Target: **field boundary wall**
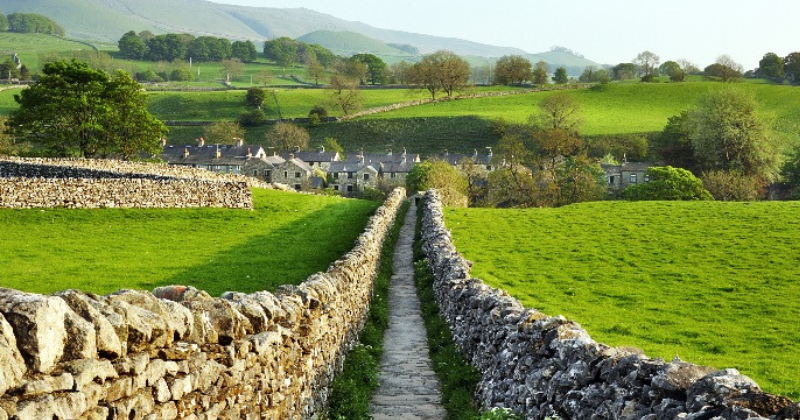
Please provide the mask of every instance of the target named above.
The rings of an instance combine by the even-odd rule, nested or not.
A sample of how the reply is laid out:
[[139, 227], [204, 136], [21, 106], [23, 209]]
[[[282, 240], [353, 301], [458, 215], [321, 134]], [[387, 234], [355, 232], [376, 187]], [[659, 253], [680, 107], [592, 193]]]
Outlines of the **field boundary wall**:
[[564, 419], [650, 419], [800, 419], [800, 405], [786, 398], [763, 393], [755, 382], [733, 369], [719, 370], [678, 360], [649, 359], [638, 349], [611, 347], [594, 341], [581, 326], [562, 317], [550, 317], [534, 309], [526, 308], [515, 298], [470, 276], [471, 263], [458, 253], [444, 224], [442, 204], [438, 192], [431, 190], [426, 193], [423, 203], [422, 244], [429, 266], [435, 275], [434, 290], [441, 314], [451, 329], [455, 341], [464, 357], [483, 374], [475, 397], [482, 408], [505, 407], [527, 419], [542, 419], [554, 416]]
[[283, 286], [274, 293], [264, 291], [248, 294], [228, 292], [217, 299], [189, 286], [168, 286], [150, 292], [123, 290], [103, 296], [72, 290], [42, 295], [0, 288], [0, 419], [94, 420], [249, 419], [317, 419], [324, 413], [332, 381], [367, 318], [383, 243], [406, 193], [397, 188], [369, 220], [353, 249], [323, 272], [312, 275], [298, 286]]

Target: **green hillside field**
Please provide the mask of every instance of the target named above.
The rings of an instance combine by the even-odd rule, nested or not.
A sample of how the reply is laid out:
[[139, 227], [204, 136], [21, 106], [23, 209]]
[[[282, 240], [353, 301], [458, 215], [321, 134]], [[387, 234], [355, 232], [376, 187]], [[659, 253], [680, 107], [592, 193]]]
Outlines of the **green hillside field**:
[[50, 52], [65, 53], [73, 51], [86, 50], [93, 50], [96, 48], [88, 43], [73, 41], [51, 35], [39, 34], [24, 34], [5, 32], [0, 32], [0, 59], [3, 61], [15, 53], [17, 53], [23, 63], [31, 70], [37, 70], [41, 67], [40, 58], [40, 54]]
[[585, 327], [596, 341], [616, 346], [641, 347], [649, 357], [679, 358], [718, 368], [736, 368], [754, 379], [767, 391], [800, 399], [800, 380], [796, 368], [800, 355], [797, 316], [800, 311], [800, 278], [796, 267], [800, 266], [799, 202], [726, 203], [716, 202], [598, 202], [553, 209], [504, 210], [482, 209], [446, 209], [445, 218], [459, 251], [474, 264], [471, 274], [518, 297], [526, 305], [553, 316], [561, 314]]
[[380, 203], [368, 201], [305, 195], [267, 190], [253, 190], [255, 211], [220, 209], [121, 210], [117, 209], [83, 210], [0, 210], [0, 286], [31, 292], [46, 293], [72, 288], [103, 294], [123, 288], [150, 290], [156, 287], [174, 284], [191, 285], [217, 296], [226, 291], [252, 292], [262, 290], [273, 290], [282, 284], [298, 284], [313, 273], [326, 270], [329, 264], [349, 251], [371, 215]]

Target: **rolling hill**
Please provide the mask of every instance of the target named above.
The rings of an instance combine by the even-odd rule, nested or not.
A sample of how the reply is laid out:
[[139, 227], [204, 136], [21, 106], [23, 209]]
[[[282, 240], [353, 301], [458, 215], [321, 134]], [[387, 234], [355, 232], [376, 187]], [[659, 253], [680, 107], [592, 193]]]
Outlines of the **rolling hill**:
[[[519, 49], [488, 45], [461, 39], [441, 37], [377, 28], [358, 22], [347, 21], [325, 14], [302, 8], [288, 9], [224, 5], [202, 0], [4, 0], [0, 4], [0, 13], [7, 14], [17, 12], [42, 14], [55, 20], [66, 28], [68, 37], [89, 41], [105, 43], [116, 43], [123, 34], [130, 30], [140, 31], [147, 30], [157, 34], [173, 32], [224, 37], [231, 39], [246, 39], [261, 41], [283, 36], [298, 38], [317, 31], [348, 32], [359, 34], [380, 44], [394, 43], [412, 45], [424, 54], [441, 49], [451, 50], [462, 56], [495, 57], [513, 54], [524, 55], [528, 53]], [[544, 59], [552, 64], [575, 67], [568, 62], [556, 62]]]

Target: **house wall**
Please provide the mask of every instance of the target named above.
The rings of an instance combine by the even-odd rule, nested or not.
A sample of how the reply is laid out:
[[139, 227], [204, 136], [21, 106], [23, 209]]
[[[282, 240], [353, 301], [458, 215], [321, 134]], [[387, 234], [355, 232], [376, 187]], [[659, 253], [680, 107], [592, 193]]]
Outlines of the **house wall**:
[[30, 294], [8, 289], [0, 290], [0, 419], [75, 419], [88, 420], [193, 419], [318, 419], [326, 406], [331, 379], [341, 368], [344, 356], [355, 343], [366, 318], [383, 242], [406, 193], [398, 188], [368, 222], [355, 247], [323, 273], [314, 274], [298, 286], [285, 286], [273, 294], [265, 291], [249, 294], [228, 292], [218, 299], [190, 287], [170, 286], [150, 292], [123, 290], [102, 297], [73, 290], [47, 295]]
[[422, 234], [423, 248], [435, 278], [434, 290], [441, 314], [448, 324], [458, 347], [465, 356], [483, 375], [475, 395], [482, 408], [506, 407], [528, 419], [542, 419], [555, 414], [563, 419], [720, 419], [799, 418], [800, 405], [788, 399], [763, 393], [752, 380], [733, 369], [719, 371], [708, 367], [699, 366], [676, 359], [670, 362], [647, 358], [634, 349], [615, 348], [594, 341], [581, 326], [562, 317], [552, 317], [524, 306], [505, 292], [491, 287], [470, 276], [470, 263], [458, 253], [444, 224], [442, 206], [438, 193], [430, 189], [424, 198]]

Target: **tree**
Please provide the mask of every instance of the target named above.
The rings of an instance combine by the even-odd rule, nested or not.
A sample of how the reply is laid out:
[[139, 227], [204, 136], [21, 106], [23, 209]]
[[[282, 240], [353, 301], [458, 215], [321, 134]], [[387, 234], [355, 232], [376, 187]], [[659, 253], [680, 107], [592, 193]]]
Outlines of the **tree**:
[[568, 77], [566, 69], [567, 68], [561, 67], [557, 68], [553, 77], [553, 79], [554, 83], [559, 84], [566, 84], [568, 81]]
[[323, 141], [321, 145], [326, 151], [335, 152], [339, 153], [341, 159], [345, 159], [345, 155], [343, 147], [341, 146], [335, 138], [330, 137], [326, 137]]
[[[358, 54], [351, 57], [350, 60], [362, 63], [366, 66], [366, 76], [369, 78], [370, 84], [375, 85], [384, 83], [386, 78], [386, 63], [378, 57], [372, 54]], [[362, 84], [365, 84], [362, 79]]]
[[340, 108], [345, 116], [356, 110], [360, 109], [363, 103], [363, 95], [359, 89], [359, 85], [357, 79], [352, 79], [340, 74], [336, 74], [331, 77], [329, 86], [327, 88], [330, 92], [330, 97], [333, 105]]
[[287, 37], [282, 37], [271, 41], [266, 41], [264, 45], [264, 53], [267, 59], [273, 61], [278, 65], [285, 68], [294, 64], [298, 59], [298, 50], [299, 42]]
[[40, 33], [64, 37], [65, 33], [64, 28], [51, 19], [41, 14], [27, 13], [11, 13], [7, 18], [8, 29], [10, 32], [23, 33]]
[[741, 78], [742, 76], [743, 67], [737, 63], [728, 55], [723, 55], [719, 57], [715, 63], [707, 67], [704, 71], [706, 75], [719, 78], [723, 82], [731, 82]]
[[541, 61], [537, 62], [533, 71], [533, 83], [536, 85], [542, 86], [547, 84], [550, 70], [548, 65], [546, 62], [539, 60]]
[[778, 82], [782, 82], [785, 78], [784, 59], [771, 52], [764, 55], [762, 59], [759, 62], [759, 67], [757, 71], [758, 76]]
[[672, 166], [679, 167], [695, 171], [697, 167], [694, 150], [691, 139], [691, 128], [689, 112], [682, 112], [682, 113], [669, 118], [667, 124], [662, 132], [653, 139], [653, 148], [656, 155], [662, 161]]
[[793, 84], [800, 84], [800, 52], [794, 52], [787, 55], [784, 59], [784, 70], [786, 78], [790, 80]]
[[762, 180], [756, 177], [744, 175], [737, 171], [730, 171], [715, 170], [702, 173], [702, 181], [704, 186], [715, 199], [721, 201], [755, 201], [762, 195], [761, 190], [764, 184]]
[[777, 158], [776, 149], [765, 119], [758, 113], [756, 100], [749, 94], [743, 91], [734, 89], [727, 89], [719, 91], [711, 92], [701, 98], [696, 108], [689, 113], [689, 127], [690, 137], [697, 161], [702, 171], [720, 170], [741, 172], [743, 175], [760, 177], [765, 180], [772, 179], [776, 171]]
[[8, 30], [9, 26], [8, 20], [4, 14], [0, 13], [0, 32], [4, 32]]
[[640, 77], [651, 76], [657, 76], [657, 71], [660, 61], [660, 57], [651, 51], [643, 51], [637, 55], [637, 56], [632, 62], [637, 68], [637, 73]]
[[650, 181], [630, 186], [623, 191], [623, 195], [626, 199], [635, 201], [652, 200], [686, 201], [713, 200], [713, 196], [704, 187], [702, 181], [693, 175], [690, 171], [680, 168], [674, 168], [670, 166], [663, 167], [652, 167], [647, 170], [646, 175]]
[[570, 94], [562, 92], [558, 92], [544, 98], [539, 105], [539, 113], [531, 118], [534, 125], [543, 130], [562, 130], [570, 132], [576, 132], [582, 123], [580, 104]]
[[405, 61], [400, 61], [389, 66], [389, 73], [391, 77], [391, 83], [398, 84], [402, 85], [410, 83], [410, 78], [411, 64]]
[[235, 144], [238, 140], [243, 138], [246, 132], [242, 126], [235, 122], [222, 120], [204, 127], [203, 132], [203, 137], [211, 144], [230, 145]]
[[285, 152], [292, 151], [298, 148], [302, 150], [308, 147], [310, 136], [308, 132], [303, 128], [288, 122], [278, 122], [267, 132], [266, 137], [268, 145], [279, 152]]
[[143, 40], [133, 31], [129, 31], [122, 36], [118, 42], [118, 46], [120, 53], [129, 58], [135, 60], [140, 60], [147, 54], [148, 50], [147, 46]]
[[319, 80], [323, 77], [325, 73], [325, 69], [323, 65], [314, 57], [308, 64], [308, 76], [313, 79], [316, 86], [320, 85], [319, 84]]
[[271, 83], [272, 83], [273, 77], [271, 72], [267, 69], [262, 69], [257, 74], [255, 79], [257, 81], [265, 86]]
[[433, 188], [437, 189], [441, 196], [443, 205], [450, 207], [465, 207], [467, 203], [467, 188], [466, 181], [453, 165], [441, 160], [435, 159], [420, 163], [414, 166], [406, 178], [406, 189], [411, 192], [424, 191]]
[[682, 68], [676, 61], [670, 61], [665, 62], [658, 67], [660, 76], [669, 76], [673, 72]]
[[120, 154], [125, 158], [133, 158], [138, 151], [154, 151], [167, 129], [146, 110], [146, 98], [140, 91], [140, 86], [126, 73], [117, 71], [112, 78], [102, 71], [91, 69], [87, 64], [73, 60], [69, 62], [62, 61], [45, 64], [38, 80], [13, 98], [21, 106], [11, 114], [9, 125], [17, 139], [41, 145], [48, 154], [63, 156], [73, 156], [77, 154], [87, 157], [102, 155]]
[[[11, 155], [16, 154], [14, 137], [8, 132], [6, 124], [8, 118], [0, 116], [0, 154]], [[0, 16], [4, 16], [1, 13]]]
[[612, 68], [612, 75], [615, 80], [627, 80], [632, 79], [636, 76], [637, 68], [634, 63], [620, 63]]
[[209, 36], [201, 36], [191, 40], [187, 47], [186, 57], [198, 62], [220, 62], [232, 58], [232, 47], [230, 41], [226, 39]]
[[441, 50], [425, 56], [420, 62], [415, 64], [412, 73], [412, 79], [414, 83], [429, 91], [435, 101], [436, 92], [440, 91], [444, 91], [448, 97], [452, 97], [454, 92], [467, 86], [470, 74], [470, 66], [466, 61], [451, 51]]
[[519, 85], [525, 82], [533, 79], [532, 65], [530, 61], [519, 55], [502, 56], [495, 65], [494, 81], [496, 84], [509, 85]]
[[252, 41], [246, 40], [248, 41], [234, 41], [231, 46], [231, 57], [238, 59], [245, 63], [249, 63], [255, 61], [257, 57], [257, 49], [255, 45]]
[[247, 90], [245, 100], [248, 105], [255, 107], [260, 110], [266, 98], [266, 93], [262, 88], [252, 87]]
[[586, 83], [599, 83], [604, 84], [610, 82], [610, 77], [607, 70], [598, 68], [594, 66], [587, 66], [579, 78], [579, 81]]
[[0, 78], [6, 80], [9, 84], [14, 79], [19, 78], [20, 73], [15, 62], [11, 58], [7, 58], [4, 62], [0, 63]]
[[223, 60], [222, 65], [225, 71], [225, 82], [229, 83], [235, 78], [242, 74], [243, 70], [243, 66], [241, 61], [237, 59], [231, 59], [227, 60]]

